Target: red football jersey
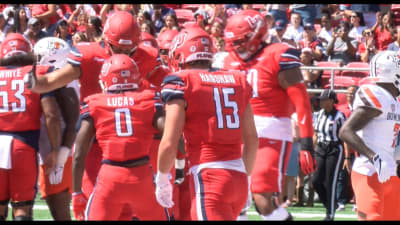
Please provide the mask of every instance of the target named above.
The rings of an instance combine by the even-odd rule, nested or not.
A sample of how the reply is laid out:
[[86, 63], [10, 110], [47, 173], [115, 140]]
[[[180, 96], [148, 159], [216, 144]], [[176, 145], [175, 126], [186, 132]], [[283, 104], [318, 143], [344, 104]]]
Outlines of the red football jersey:
[[290, 117], [294, 109], [292, 103], [285, 90], [279, 85], [277, 77], [279, 72], [289, 69], [301, 66], [300, 59], [300, 51], [297, 50], [284, 43], [277, 43], [266, 46], [258, 54], [247, 62], [240, 61], [235, 55], [231, 53], [224, 60], [224, 69], [238, 69], [246, 72], [248, 82], [253, 86], [253, 95], [251, 101], [254, 114], [262, 116], [286, 117]]
[[149, 150], [153, 136], [156, 130], [153, 126], [153, 119], [156, 111], [163, 107], [158, 93], [151, 90], [141, 90], [143, 91], [126, 92], [119, 94], [96, 94], [88, 97], [84, 100], [87, 104], [82, 107], [81, 114], [81, 118], [92, 117], [96, 131], [96, 138], [103, 153], [103, 159], [107, 159], [115, 161], [125, 161], [138, 158], [149, 155]]
[[186, 113], [186, 119], [184, 129], [184, 136], [186, 140], [186, 148], [191, 166], [207, 162], [233, 160], [241, 158], [241, 152], [242, 134], [240, 121], [251, 96], [251, 87], [246, 81], [244, 74], [237, 71], [229, 71], [221, 70], [217, 71], [197, 70], [184, 70], [175, 75], [169, 75], [164, 80], [164, 85], [161, 92], [163, 101], [168, 103], [168, 100], [179, 98], [186, 100], [187, 104]]
[[[40, 101], [41, 95], [26, 88], [23, 79], [25, 74], [32, 70], [32, 66], [25, 66], [21, 67], [0, 67], [0, 130], [12, 132], [38, 130], [40, 129], [40, 119], [42, 114], [42, 110]], [[36, 66], [36, 75], [42, 75], [50, 71], [50, 66]]]
[[[74, 46], [68, 55], [67, 62], [75, 66], [80, 66], [81, 70], [80, 83], [81, 86], [80, 91], [80, 99], [82, 103], [84, 98], [90, 95], [102, 92], [99, 82], [99, 76], [103, 62], [109, 57], [103, 43], [91, 42], [81, 42]], [[146, 46], [140, 43], [132, 57], [135, 61], [139, 69], [140, 73], [145, 79], [149, 73], [151, 75], [152, 82], [159, 86], [163, 78], [168, 73], [160, 67], [160, 62], [157, 49], [150, 46]]]

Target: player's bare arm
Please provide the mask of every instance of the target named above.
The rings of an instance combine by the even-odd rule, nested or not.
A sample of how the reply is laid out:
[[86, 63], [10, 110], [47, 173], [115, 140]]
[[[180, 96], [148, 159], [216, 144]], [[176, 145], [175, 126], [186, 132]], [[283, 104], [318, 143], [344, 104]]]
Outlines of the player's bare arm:
[[50, 73], [49, 73], [45, 76], [40, 76], [35, 79], [37, 79], [31, 90], [38, 93], [43, 93], [51, 91], [62, 87], [66, 85], [72, 81], [79, 78], [81, 74], [81, 70], [80, 67], [74, 66], [70, 65], [72, 64], [67, 64], [66, 66]]
[[299, 83], [303, 81], [303, 76], [299, 67], [294, 68], [285, 70], [284, 70], [279, 73], [278, 74], [278, 81], [280, 85], [283, 89], [285, 89], [292, 85]]
[[89, 151], [95, 136], [95, 130], [92, 118], [88, 118], [83, 120], [82, 121], [81, 126], [79, 130], [76, 138], [75, 149], [73, 156], [73, 164], [72, 168], [73, 178], [73, 192], [77, 193], [81, 192], [82, 180], [84, 170], [85, 166], [85, 160], [87, 155]]
[[50, 144], [52, 149], [52, 151], [45, 160], [47, 165], [46, 174], [50, 173], [55, 167], [56, 159], [57, 155], [61, 142], [61, 136], [60, 117], [59, 112], [57, 108], [57, 103], [55, 98], [49, 96], [41, 98], [41, 104], [46, 125], [48, 135]]
[[256, 153], [258, 148], [259, 142], [255, 125], [253, 112], [250, 103], [249, 103], [246, 108], [242, 119], [242, 133], [243, 145], [243, 153], [242, 158], [244, 162], [247, 174], [249, 176], [251, 175], [256, 157]]
[[380, 110], [373, 108], [362, 106], [353, 111], [353, 112], [349, 118], [344, 124], [339, 133], [339, 138], [348, 144], [351, 148], [360, 153], [368, 157], [368, 159], [372, 160], [375, 154], [371, 149], [366, 146], [364, 142], [356, 133], [359, 130], [363, 128], [374, 118], [378, 116], [382, 113]]
[[159, 171], [163, 173], [168, 173], [171, 169], [175, 160], [177, 152], [179, 140], [181, 136], [183, 130], [185, 119], [185, 101], [181, 99], [175, 99], [170, 101], [165, 105], [166, 115], [165, 120], [164, 131], [159, 147], [158, 160], [157, 165]]

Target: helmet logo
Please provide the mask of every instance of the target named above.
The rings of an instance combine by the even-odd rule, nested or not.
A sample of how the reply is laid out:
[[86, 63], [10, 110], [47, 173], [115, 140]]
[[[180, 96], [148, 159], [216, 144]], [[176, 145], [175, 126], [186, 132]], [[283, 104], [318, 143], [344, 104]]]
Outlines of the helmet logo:
[[130, 76], [131, 75], [129, 70], [124, 70], [120, 72], [121, 77], [126, 78]]
[[[176, 49], [182, 47], [186, 40], [187, 34], [188, 33], [182, 33], [178, 35], [177, 35], [173, 40], [171, 44], [171, 49], [170, 53], [173, 54]], [[172, 58], [171, 56], [170, 58]]]
[[196, 52], [196, 50], [197, 50], [195, 46], [191, 46], [190, 49], [191, 52]]
[[259, 23], [263, 24], [263, 20], [261, 16], [257, 14], [256, 15], [252, 17], [250, 16], [246, 16], [245, 19], [248, 23], [251, 28], [253, 29], [257, 27]]

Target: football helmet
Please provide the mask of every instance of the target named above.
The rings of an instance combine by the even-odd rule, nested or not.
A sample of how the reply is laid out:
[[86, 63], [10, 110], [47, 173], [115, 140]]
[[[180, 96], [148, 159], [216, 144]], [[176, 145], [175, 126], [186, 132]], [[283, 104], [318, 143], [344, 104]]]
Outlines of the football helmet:
[[141, 41], [144, 45], [149, 46], [151, 46], [155, 48], [158, 48], [158, 45], [156, 39], [150, 34], [146, 32], [141, 32]]
[[170, 45], [174, 37], [179, 33], [178, 31], [173, 29], [169, 29], [159, 34], [157, 40], [159, 48], [159, 52], [162, 62], [164, 65], [168, 65], [168, 53]]
[[370, 64], [370, 77], [375, 78], [375, 83], [391, 83], [400, 91], [400, 52], [386, 50], [378, 53], [371, 59]]
[[34, 46], [34, 54], [37, 55], [38, 63], [40, 65], [54, 66], [57, 70], [58, 69], [62, 67], [66, 64], [67, 53], [68, 54], [70, 50], [70, 48], [67, 42], [59, 38], [55, 37], [47, 37], [40, 39]]
[[126, 11], [118, 11], [109, 16], [105, 23], [103, 32], [104, 36], [105, 44], [110, 54], [117, 53], [123, 53], [116, 50], [122, 48], [130, 50], [127, 53], [130, 55], [136, 50], [137, 46], [141, 40], [140, 30], [137, 24], [136, 20], [132, 14]]
[[180, 33], [175, 36], [170, 46], [169, 51], [169, 68], [173, 71], [179, 71], [183, 65], [189, 62], [200, 60], [204, 60], [212, 62], [213, 56], [213, 47], [211, 38], [208, 33], [199, 27], [192, 27], [187, 29], [183, 29]]
[[243, 10], [233, 15], [228, 19], [224, 32], [224, 36], [226, 43], [226, 49], [229, 51], [233, 51], [237, 56], [243, 60], [247, 59], [255, 53], [259, 48], [261, 43], [264, 39], [264, 37], [268, 34], [268, 30], [266, 22], [262, 14], [257, 11], [253, 10]]
[[22, 34], [16, 33], [9, 33], [3, 41], [0, 46], [0, 57], [2, 58], [6, 58], [14, 55], [25, 54], [30, 53], [32, 50], [32, 46], [29, 40], [26, 39]]
[[105, 60], [100, 73], [99, 78], [99, 82], [101, 87], [105, 92], [110, 91], [115, 91], [130, 90], [139, 88], [141, 81], [141, 77], [137, 66], [134, 60], [129, 57], [128, 55], [124, 54], [113, 54], [111, 57]]

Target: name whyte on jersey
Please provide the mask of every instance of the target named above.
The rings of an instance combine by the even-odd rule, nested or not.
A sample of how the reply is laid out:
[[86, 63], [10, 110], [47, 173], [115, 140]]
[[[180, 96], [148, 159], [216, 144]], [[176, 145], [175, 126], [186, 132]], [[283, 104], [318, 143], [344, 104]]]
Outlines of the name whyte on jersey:
[[218, 75], [202, 73], [199, 73], [199, 75], [201, 79], [203, 82], [214, 83], [231, 84], [235, 84], [236, 82], [233, 75]]
[[112, 107], [130, 106], [134, 105], [134, 99], [132, 97], [128, 97], [124, 96], [125, 97], [108, 97], [107, 100], [107, 106]]
[[0, 79], [7, 78], [13, 78], [22, 77], [21, 70], [19, 69], [15, 69], [17, 70], [4, 70], [0, 71]]

